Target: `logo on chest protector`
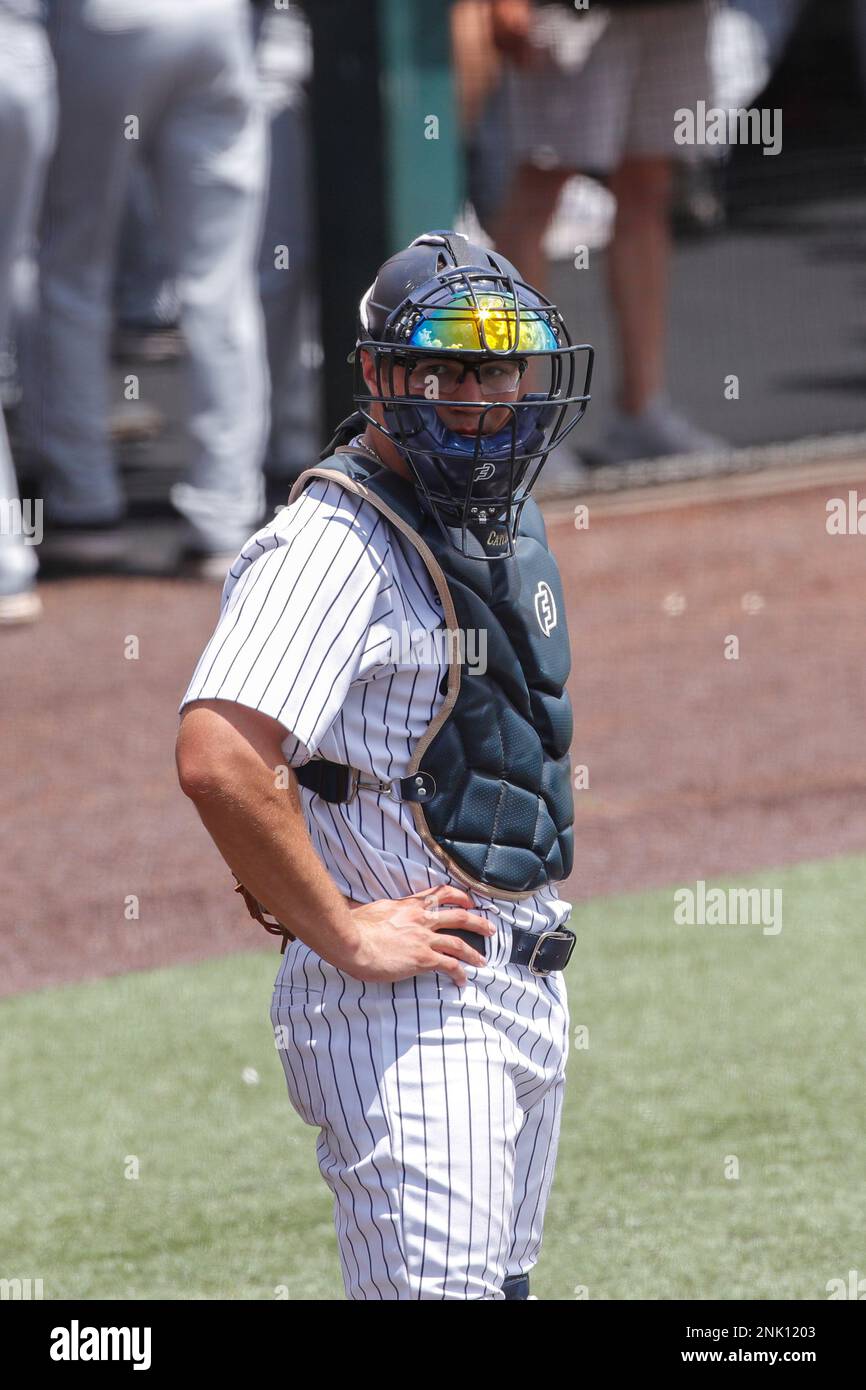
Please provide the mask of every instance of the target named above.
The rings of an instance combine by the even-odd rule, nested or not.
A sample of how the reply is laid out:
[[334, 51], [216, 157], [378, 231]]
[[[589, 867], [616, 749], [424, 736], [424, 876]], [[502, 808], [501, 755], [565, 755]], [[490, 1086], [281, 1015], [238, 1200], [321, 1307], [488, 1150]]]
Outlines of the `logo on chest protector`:
[[498, 525], [488, 530], [484, 544], [485, 549], [488, 550], [507, 545], [508, 538], [507, 531], [504, 525]]
[[535, 593], [535, 612], [541, 630], [545, 636], [549, 636], [557, 621], [556, 607], [554, 597], [549, 585], [544, 581], [540, 581]]

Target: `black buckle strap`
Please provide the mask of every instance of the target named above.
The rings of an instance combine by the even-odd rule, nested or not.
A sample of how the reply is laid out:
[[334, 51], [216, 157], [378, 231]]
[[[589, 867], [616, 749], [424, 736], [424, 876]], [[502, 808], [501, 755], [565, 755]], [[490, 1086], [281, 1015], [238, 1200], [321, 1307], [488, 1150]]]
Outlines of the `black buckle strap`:
[[313, 761], [292, 770], [299, 784], [315, 792], [326, 801], [337, 804], [350, 801], [350, 767], [322, 759]]
[[373, 778], [364, 778], [360, 770], [326, 759], [315, 759], [293, 770], [299, 784], [313, 791], [325, 800], [335, 804], [343, 804], [353, 801], [359, 789], [390, 795], [394, 800], [423, 803], [429, 801], [436, 791], [435, 779], [428, 773], [417, 772], [405, 778], [388, 780]]
[[[510, 962], [525, 966], [536, 976], [543, 976], [555, 971], [564, 970], [568, 964], [576, 943], [576, 934], [566, 927], [539, 933], [513, 926]], [[486, 957], [488, 937], [461, 928], [446, 933], [460, 938]]]
[[527, 966], [531, 973], [541, 975], [564, 969], [570, 960], [576, 941], [575, 933], [566, 927], [541, 933], [533, 933], [520, 929], [513, 929], [513, 941], [511, 957], [512, 962]]

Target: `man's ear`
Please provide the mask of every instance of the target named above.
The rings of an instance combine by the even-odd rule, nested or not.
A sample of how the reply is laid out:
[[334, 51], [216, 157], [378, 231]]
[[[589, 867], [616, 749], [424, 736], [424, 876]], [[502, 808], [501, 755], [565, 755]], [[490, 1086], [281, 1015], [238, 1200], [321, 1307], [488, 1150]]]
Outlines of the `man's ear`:
[[379, 395], [378, 385], [376, 379], [376, 370], [373, 357], [369, 349], [360, 349], [361, 364], [363, 377], [366, 386], [371, 395]]

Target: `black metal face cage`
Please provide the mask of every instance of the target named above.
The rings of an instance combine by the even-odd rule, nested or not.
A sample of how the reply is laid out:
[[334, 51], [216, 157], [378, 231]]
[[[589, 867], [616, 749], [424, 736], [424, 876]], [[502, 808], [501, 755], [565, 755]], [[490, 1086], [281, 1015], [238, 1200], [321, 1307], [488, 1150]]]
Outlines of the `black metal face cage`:
[[[566, 325], [556, 306], [521, 281], [488, 271], [455, 271], [441, 273], [429, 294], [419, 299], [410, 296], [390, 315], [383, 331], [398, 338], [387, 341], [369, 337], [358, 340], [354, 353], [353, 398], [363, 419], [403, 451], [418, 486], [447, 542], [455, 544], [446, 524], [460, 528], [460, 552], [468, 557], [490, 560], [511, 557], [523, 507], [550, 452], [557, 447], [581, 420], [589, 403], [594, 354], [591, 344], [572, 344]], [[499, 358], [548, 358], [550, 374], [546, 395], [536, 391], [532, 400], [461, 401], [451, 398], [438, 400], [438, 405], [449, 410], [465, 408], [479, 413], [474, 434], [474, 449], [471, 458], [456, 450], [423, 451], [434, 466], [441, 486], [436, 487], [414, 466], [412, 438], [418, 433], [409, 407], [421, 405], [436, 408], [437, 401], [422, 395], [399, 395], [394, 388], [394, 368], [437, 357], [477, 361]], [[519, 343], [521, 287], [538, 303], [522, 306], [545, 318], [563, 346], [553, 349], [497, 349], [487, 342], [474, 285], [482, 282], [486, 293], [509, 293], [515, 303], [513, 342]], [[478, 313], [482, 349], [462, 350], [409, 346], [406, 340], [428, 309], [444, 307], [430, 302], [445, 285], [470, 297]], [[506, 484], [500, 496], [486, 498], [475, 490], [485, 460], [480, 448], [489, 411], [508, 411], [511, 446]], [[543, 407], [547, 401], [554, 407], [553, 421], [544, 427], [542, 447], [518, 453], [518, 411]], [[480, 556], [469, 544], [469, 528], [496, 520], [505, 523], [507, 546], [497, 554]], [[450, 462], [459, 464], [468, 473], [462, 500], [442, 465]], [[370, 351], [375, 365], [377, 393], [370, 393], [363, 376], [362, 350]], [[375, 419], [368, 408], [374, 404], [393, 407], [396, 424], [394, 431]], [[587, 354], [582, 390], [576, 393], [577, 355]], [[467, 309], [463, 306], [453, 316], [466, 320]], [[538, 460], [530, 472], [531, 460]]]
[[[587, 410], [595, 353], [589, 343], [573, 343], [558, 307], [521, 279], [491, 270], [465, 270], [459, 267], [437, 274], [426, 291], [407, 296], [386, 319], [381, 338], [360, 338], [352, 355], [354, 365], [353, 398], [363, 419], [400, 448], [445, 540], [454, 545], [442, 516], [460, 527], [460, 553], [493, 560], [512, 555], [521, 512], [549, 454], [569, 434]], [[475, 361], [500, 357], [547, 357], [550, 369], [548, 390], [534, 400], [467, 402], [449, 398], [440, 403], [448, 410], [478, 410], [473, 457], [453, 449], [421, 450], [433, 463], [441, 485], [435, 489], [414, 464], [412, 438], [418, 432], [411, 412], [405, 418], [405, 407], [437, 404], [425, 396], [398, 395], [393, 388], [394, 368], [438, 356]], [[514, 304], [512, 342], [519, 343], [521, 308], [536, 317], [543, 317], [560, 346], [555, 349], [499, 349], [488, 342], [484, 313], [477, 293], [509, 296]], [[458, 352], [454, 349], [408, 345], [415, 327], [431, 309], [466, 321], [467, 309], [440, 304], [443, 291], [470, 299], [470, 312], [480, 332], [481, 349]], [[505, 492], [493, 499], [473, 492], [484, 460], [481, 449], [485, 421], [491, 409], [509, 412], [510, 453]], [[555, 404], [555, 414], [542, 433], [543, 448], [517, 453], [518, 411], [543, 407], [546, 401]], [[468, 549], [467, 529], [494, 520], [505, 520], [508, 547], [496, 556], [479, 556]], [[462, 501], [441, 464], [455, 462], [468, 474]], [[373, 355], [377, 393], [368, 391], [360, 358], [364, 348]], [[375, 419], [367, 408], [374, 405], [391, 406], [397, 421], [395, 431]], [[586, 353], [588, 361], [581, 392], [574, 392], [578, 353]], [[527, 481], [523, 481], [533, 458], [539, 460]]]

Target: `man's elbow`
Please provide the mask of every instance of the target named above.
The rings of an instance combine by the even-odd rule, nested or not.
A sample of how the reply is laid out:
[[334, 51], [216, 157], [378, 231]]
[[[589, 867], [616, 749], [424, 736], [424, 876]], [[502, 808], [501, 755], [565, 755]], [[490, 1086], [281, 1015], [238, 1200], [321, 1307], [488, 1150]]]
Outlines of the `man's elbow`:
[[206, 741], [198, 737], [182, 724], [176, 740], [175, 757], [179, 784], [183, 793], [194, 802], [210, 799], [224, 787], [226, 779], [225, 758], [221, 749], [208, 746]]
[[217, 775], [214, 766], [208, 759], [195, 756], [178, 746], [176, 750], [176, 762], [179, 785], [184, 794], [194, 802], [204, 799], [213, 794], [217, 784]]
[[192, 703], [184, 710], [176, 742], [176, 760], [180, 787], [195, 802], [208, 800], [244, 785], [254, 785], [263, 793], [274, 778], [273, 770], [283, 764], [281, 741], [283, 732], [276, 722], [256, 711], [229, 704], [212, 706]]

